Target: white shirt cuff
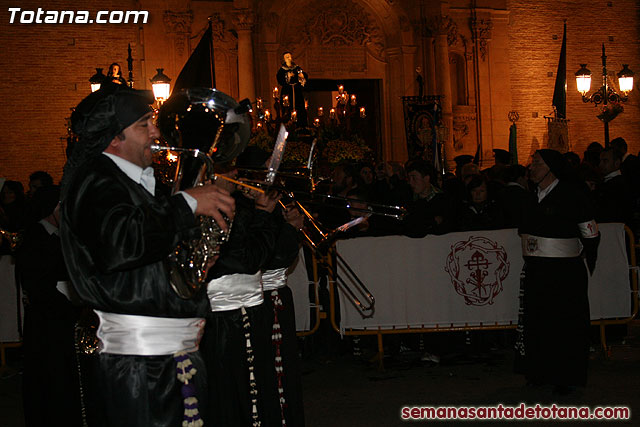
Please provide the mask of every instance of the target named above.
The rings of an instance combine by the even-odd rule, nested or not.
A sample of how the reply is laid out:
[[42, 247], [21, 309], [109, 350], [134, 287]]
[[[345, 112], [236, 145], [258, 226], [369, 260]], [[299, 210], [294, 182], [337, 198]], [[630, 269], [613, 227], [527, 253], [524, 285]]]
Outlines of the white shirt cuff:
[[183, 191], [180, 191], [175, 194], [180, 194], [182, 195], [194, 214], [197, 208], [197, 200], [193, 197], [191, 196], [187, 193]]

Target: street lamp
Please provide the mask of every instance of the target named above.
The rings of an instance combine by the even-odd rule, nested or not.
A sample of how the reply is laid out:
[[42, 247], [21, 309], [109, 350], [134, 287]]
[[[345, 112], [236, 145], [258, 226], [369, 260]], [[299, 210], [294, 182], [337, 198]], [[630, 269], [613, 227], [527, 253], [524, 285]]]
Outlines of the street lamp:
[[106, 77], [102, 72], [103, 68], [96, 68], [96, 73], [92, 76], [90, 77], [89, 81], [91, 85], [91, 91], [94, 92], [100, 89], [101, 85], [105, 79]]
[[619, 81], [619, 88], [625, 95], [633, 89], [633, 81], [634, 73], [628, 68], [628, 64], [623, 64], [623, 69], [617, 74]]
[[170, 94], [170, 83], [171, 79], [163, 73], [163, 68], [157, 68], [157, 73], [150, 81], [152, 85], [154, 96], [156, 101], [160, 104], [167, 100]]
[[[603, 104], [602, 113], [597, 117], [604, 122], [605, 136], [605, 147], [608, 147], [609, 141], [609, 121], [613, 120], [622, 110], [621, 102], [626, 102], [628, 99], [627, 94], [633, 89], [633, 79], [634, 73], [628, 68], [628, 64], [623, 64], [623, 69], [617, 74], [619, 81], [619, 87], [622, 95], [615, 91], [608, 83], [608, 76], [606, 66], [606, 60], [605, 47], [603, 42], [602, 47], [602, 86], [588, 97], [587, 94], [589, 92], [591, 83], [591, 71], [586, 68], [586, 64], [581, 64], [581, 68], [575, 73], [578, 92], [579, 91], [582, 95], [583, 102], [587, 103], [590, 102], [596, 105]], [[611, 107], [607, 106], [611, 103]]]

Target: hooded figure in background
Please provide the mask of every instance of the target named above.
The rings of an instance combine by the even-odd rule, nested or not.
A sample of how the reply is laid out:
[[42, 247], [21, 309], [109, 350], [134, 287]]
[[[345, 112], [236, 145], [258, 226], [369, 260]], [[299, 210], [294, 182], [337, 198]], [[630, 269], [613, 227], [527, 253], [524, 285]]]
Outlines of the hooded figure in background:
[[549, 384], [555, 386], [556, 393], [565, 394], [571, 393], [575, 386], [586, 386], [590, 320], [588, 294], [588, 275], [594, 271], [600, 237], [593, 210], [584, 187], [567, 177], [565, 161], [561, 153], [547, 148], [535, 152], [530, 168], [530, 179], [537, 187], [537, 196], [526, 210], [519, 229], [524, 260], [522, 280], [523, 295], [521, 303], [521, 316], [518, 327], [516, 368], [524, 373], [529, 384], [534, 385]]

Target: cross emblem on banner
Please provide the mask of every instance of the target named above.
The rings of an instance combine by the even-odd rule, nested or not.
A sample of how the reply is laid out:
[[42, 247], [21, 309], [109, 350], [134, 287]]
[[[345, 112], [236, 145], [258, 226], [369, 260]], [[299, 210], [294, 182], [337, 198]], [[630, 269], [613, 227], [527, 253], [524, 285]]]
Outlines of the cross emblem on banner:
[[480, 251], [475, 251], [469, 260], [466, 264], [464, 264], [467, 269], [471, 271], [469, 280], [468, 278], [466, 282], [474, 285], [478, 294], [482, 294], [482, 292], [485, 286], [483, 282], [488, 273], [487, 270], [491, 264], [486, 258]]

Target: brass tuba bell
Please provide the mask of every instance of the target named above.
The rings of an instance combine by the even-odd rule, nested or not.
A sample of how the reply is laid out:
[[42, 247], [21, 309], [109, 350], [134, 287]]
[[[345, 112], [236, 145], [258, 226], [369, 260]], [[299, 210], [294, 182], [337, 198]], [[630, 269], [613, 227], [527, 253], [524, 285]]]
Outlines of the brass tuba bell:
[[[242, 152], [248, 143], [250, 135], [250, 122], [247, 114], [249, 102], [245, 100], [239, 103], [231, 97], [215, 89], [203, 88], [192, 88], [183, 90], [172, 95], [161, 107], [158, 113], [157, 124], [166, 145], [155, 145], [151, 147], [155, 153], [154, 168], [159, 179], [170, 186], [172, 194], [215, 180], [214, 162], [228, 162]], [[171, 286], [181, 298], [192, 298], [205, 282], [207, 269], [213, 258], [218, 254], [219, 246], [227, 240], [228, 236], [212, 218], [207, 216], [198, 216], [197, 221], [201, 229], [201, 238], [180, 242], [166, 260]]]

